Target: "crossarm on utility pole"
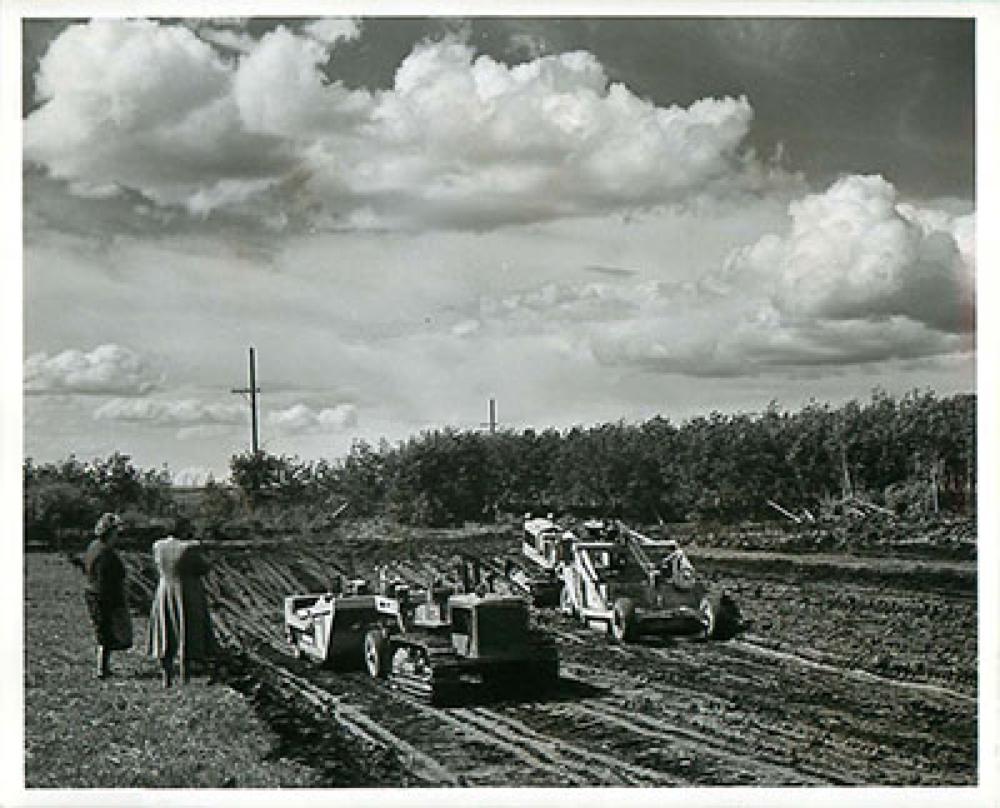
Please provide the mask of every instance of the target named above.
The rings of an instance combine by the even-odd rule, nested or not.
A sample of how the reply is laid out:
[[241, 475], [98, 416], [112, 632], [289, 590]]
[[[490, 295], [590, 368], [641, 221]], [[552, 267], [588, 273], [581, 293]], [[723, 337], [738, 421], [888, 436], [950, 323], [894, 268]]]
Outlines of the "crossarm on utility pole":
[[235, 394], [249, 395], [251, 408], [251, 443], [253, 455], [256, 455], [259, 450], [257, 394], [261, 392], [259, 387], [256, 384], [256, 372], [255, 351], [253, 347], [249, 347], [249, 386], [246, 388], [232, 389], [231, 392]]

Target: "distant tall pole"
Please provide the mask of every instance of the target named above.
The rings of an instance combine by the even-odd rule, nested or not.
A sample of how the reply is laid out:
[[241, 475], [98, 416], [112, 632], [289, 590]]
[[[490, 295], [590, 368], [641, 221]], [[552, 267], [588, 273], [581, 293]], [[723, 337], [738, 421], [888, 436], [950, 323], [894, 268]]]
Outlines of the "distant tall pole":
[[489, 398], [489, 418], [488, 422], [479, 424], [481, 426], [489, 427], [490, 434], [495, 434], [498, 425], [496, 413], [496, 402], [495, 398]]
[[235, 394], [249, 395], [251, 408], [251, 442], [253, 454], [257, 454], [259, 450], [258, 423], [258, 416], [257, 395], [261, 390], [256, 384], [256, 368], [255, 351], [252, 345], [249, 349], [249, 388], [233, 389], [231, 392]]

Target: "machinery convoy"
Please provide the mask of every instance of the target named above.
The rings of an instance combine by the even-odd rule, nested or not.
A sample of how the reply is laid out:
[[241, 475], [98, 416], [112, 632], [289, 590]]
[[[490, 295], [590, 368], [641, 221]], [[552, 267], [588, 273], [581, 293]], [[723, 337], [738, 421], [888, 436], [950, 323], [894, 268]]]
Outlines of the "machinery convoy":
[[535, 691], [553, 686], [559, 678], [559, 658], [553, 637], [530, 624], [530, 607], [552, 607], [589, 625], [597, 624], [618, 642], [634, 642], [647, 635], [729, 639], [737, 633], [740, 621], [736, 604], [725, 591], [713, 591], [697, 575], [677, 541], [651, 539], [615, 520], [589, 520], [575, 530], [566, 530], [552, 519], [525, 517], [520, 562], [507, 558], [503, 575], [527, 596], [496, 593], [492, 575], [484, 582], [479, 559], [464, 558], [456, 587], [434, 580], [426, 590], [413, 590], [404, 580], [381, 569], [376, 593], [364, 579], [353, 579], [328, 592], [288, 595], [284, 603], [285, 636], [294, 654], [340, 670], [363, 669], [372, 678], [432, 704], [447, 703], [472, 686], [509, 690], [522, 684]]

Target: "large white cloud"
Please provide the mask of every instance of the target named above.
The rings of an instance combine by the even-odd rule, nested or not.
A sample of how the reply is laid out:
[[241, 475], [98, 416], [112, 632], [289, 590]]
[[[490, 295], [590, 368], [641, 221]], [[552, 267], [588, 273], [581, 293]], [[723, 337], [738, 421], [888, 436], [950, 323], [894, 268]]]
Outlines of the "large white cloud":
[[787, 178], [771, 174], [740, 150], [754, 114], [746, 98], [706, 98], [686, 107], [657, 107], [620, 84], [610, 84], [602, 66], [586, 51], [545, 56], [511, 67], [476, 52], [457, 35], [419, 44], [399, 65], [391, 90], [350, 90], [323, 73], [333, 43], [356, 36], [356, 22], [316, 21], [299, 34], [281, 26], [255, 42], [229, 34], [221, 52], [186, 26], [143, 21], [97, 21], [68, 27], [41, 60], [37, 83], [43, 104], [25, 121], [25, 157], [84, 188], [129, 188], [161, 204], [182, 205], [203, 216], [217, 209], [272, 212], [277, 206], [315, 226], [415, 226], [477, 227], [646, 206], [694, 202], [754, 192]]
[[789, 205], [791, 228], [787, 236], [770, 235], [730, 256], [725, 275], [737, 287], [761, 284], [782, 313], [790, 317], [812, 317], [836, 321], [904, 316], [943, 332], [956, 333], [970, 330], [974, 269], [973, 222], [970, 216], [956, 219], [946, 213], [898, 203], [895, 188], [880, 176], [852, 176], [841, 179], [823, 193], [810, 195]]
[[273, 138], [244, 130], [233, 94], [233, 67], [186, 27], [163, 25], [147, 20], [100, 21], [71, 26], [53, 42], [40, 64], [37, 79], [38, 96], [45, 103], [27, 118], [24, 126], [25, 158], [46, 165], [53, 175], [93, 187], [119, 186], [139, 191], [160, 204], [186, 204], [198, 194], [208, 192], [220, 183], [250, 182], [257, 192], [262, 181], [275, 182], [296, 164], [292, 155], [283, 152]]
[[143, 395], [153, 390], [162, 379], [139, 354], [126, 347], [113, 343], [101, 345], [89, 352], [73, 349], [66, 350], [52, 356], [43, 352], [31, 355], [24, 361], [23, 374], [24, 392], [29, 395], [54, 394], [126, 395], [131, 396]]
[[710, 271], [697, 282], [618, 280], [586, 283], [549, 283], [481, 301], [475, 326], [462, 328], [464, 338], [494, 337], [516, 327], [518, 333], [565, 334], [575, 341], [575, 351], [588, 351], [600, 364], [703, 377], [728, 377], [778, 373], [963, 354], [972, 351], [974, 257], [974, 217], [898, 201], [893, 186], [880, 177], [845, 177], [822, 193], [809, 195], [789, 205], [787, 232], [766, 235], [754, 243], [733, 250], [718, 270]]

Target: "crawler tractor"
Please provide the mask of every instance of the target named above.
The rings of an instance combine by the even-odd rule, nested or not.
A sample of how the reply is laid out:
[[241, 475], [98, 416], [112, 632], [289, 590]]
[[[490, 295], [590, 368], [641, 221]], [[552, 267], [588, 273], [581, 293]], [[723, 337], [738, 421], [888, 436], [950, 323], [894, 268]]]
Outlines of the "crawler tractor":
[[475, 591], [455, 594], [450, 587], [433, 586], [428, 590], [426, 602], [418, 605], [401, 630], [391, 625], [373, 626], [365, 637], [365, 665], [371, 677], [387, 679], [390, 686], [431, 703], [447, 702], [459, 696], [469, 685], [508, 688], [521, 685], [543, 690], [558, 680], [558, 653], [552, 638], [529, 625], [528, 603], [521, 597], [483, 592], [480, 585]]
[[407, 589], [383, 578], [381, 595], [370, 594], [363, 582], [357, 582], [349, 594], [294, 595], [285, 599], [285, 634], [297, 653], [344, 669], [364, 667], [372, 678], [384, 679], [393, 688], [435, 704], [450, 701], [467, 692], [470, 685], [507, 689], [521, 684], [539, 691], [558, 681], [558, 654], [553, 638], [529, 626], [529, 608], [525, 598], [486, 592], [480, 581], [471, 582], [476, 590], [458, 594], [450, 587], [436, 583], [427, 590], [424, 602], [414, 603]]
[[707, 585], [696, 577], [693, 566], [675, 540], [653, 540], [618, 522], [606, 522], [598, 529], [591, 523], [585, 537], [572, 546], [572, 560], [562, 567], [564, 582], [560, 607], [565, 614], [575, 616], [587, 624], [594, 622], [605, 625], [609, 634], [619, 641], [634, 641], [645, 635], [694, 635], [706, 638], [729, 639], [739, 629], [739, 614], [735, 603], [726, 591], [710, 591]]

